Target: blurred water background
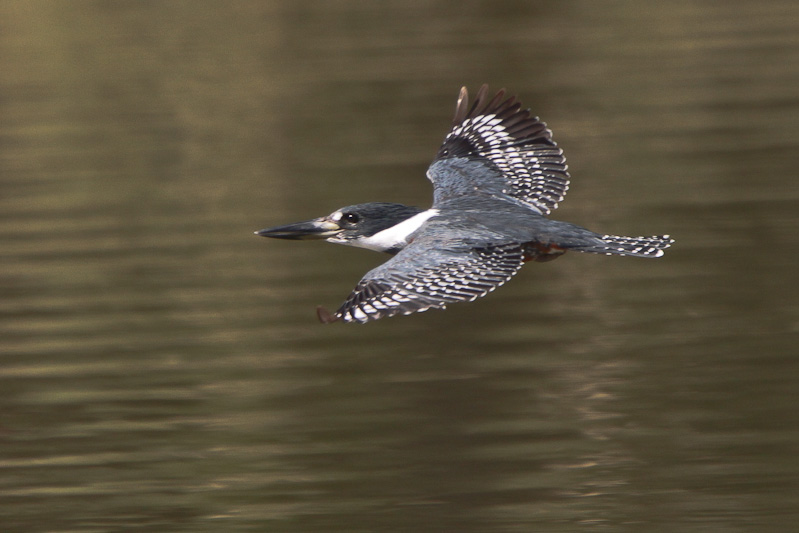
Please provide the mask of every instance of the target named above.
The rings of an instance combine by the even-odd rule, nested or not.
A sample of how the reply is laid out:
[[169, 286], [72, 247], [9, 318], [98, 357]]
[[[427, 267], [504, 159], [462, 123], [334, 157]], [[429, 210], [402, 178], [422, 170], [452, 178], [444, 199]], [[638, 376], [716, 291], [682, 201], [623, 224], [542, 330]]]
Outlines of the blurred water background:
[[[794, 0], [633, 2], [629, 1], [153, 2], [31, 0], [0, 5], [0, 531], [526, 532], [533, 531], [762, 532], [795, 530], [799, 517], [799, 184], [799, 4]], [[480, 302], [365, 325], [317, 324], [314, 306], [337, 307], [363, 273], [386, 259], [372, 252], [319, 243], [271, 241], [252, 236], [260, 228], [326, 214], [340, 206], [363, 201], [394, 201], [427, 207], [432, 191], [423, 173], [448, 129], [458, 89], [505, 86], [550, 125], [570, 164], [573, 188], [554, 217], [616, 234], [671, 234], [678, 242], [660, 261], [570, 254], [552, 263], [529, 264], [510, 284]]]

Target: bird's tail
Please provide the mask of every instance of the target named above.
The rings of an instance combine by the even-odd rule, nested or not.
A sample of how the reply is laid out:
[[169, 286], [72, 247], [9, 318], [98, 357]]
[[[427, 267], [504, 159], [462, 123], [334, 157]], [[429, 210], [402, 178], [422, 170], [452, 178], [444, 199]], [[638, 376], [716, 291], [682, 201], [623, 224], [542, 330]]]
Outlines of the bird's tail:
[[591, 244], [575, 247], [575, 251], [601, 254], [646, 257], [660, 257], [664, 254], [664, 250], [670, 247], [674, 240], [669, 237], [669, 235], [646, 237], [631, 237], [608, 235], [600, 236], [601, 244]]

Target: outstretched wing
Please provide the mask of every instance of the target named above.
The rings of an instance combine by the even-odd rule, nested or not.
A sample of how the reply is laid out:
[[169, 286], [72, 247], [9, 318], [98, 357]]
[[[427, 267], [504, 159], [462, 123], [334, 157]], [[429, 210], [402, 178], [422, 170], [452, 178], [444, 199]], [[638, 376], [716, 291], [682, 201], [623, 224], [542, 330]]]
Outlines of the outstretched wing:
[[556, 208], [568, 189], [569, 175], [562, 151], [552, 139], [552, 132], [536, 117], [530, 117], [530, 109], [521, 109], [521, 104], [513, 97], [505, 98], [505, 89], [500, 90], [492, 99], [488, 99], [488, 85], [483, 85], [479, 90], [474, 104], [469, 108], [467, 88], [463, 87], [458, 98], [453, 125], [428, 172], [428, 176], [434, 184], [438, 198], [444, 198], [457, 193], [446, 190], [453, 182], [442, 175], [446, 173], [445, 160], [452, 158], [465, 158], [476, 162], [474, 171], [480, 175], [477, 187], [482, 186], [493, 193], [498, 189], [501, 193], [527, 203], [545, 215]]
[[320, 309], [320, 319], [325, 322], [339, 320], [362, 323], [399, 314], [410, 314], [433, 308], [443, 309], [449, 303], [474, 300], [487, 294], [506, 282], [519, 270], [523, 262], [523, 252], [519, 244], [502, 245], [484, 248], [460, 249], [434, 249], [423, 239], [417, 239], [393, 258], [366, 274], [340, 308], [332, 315]]

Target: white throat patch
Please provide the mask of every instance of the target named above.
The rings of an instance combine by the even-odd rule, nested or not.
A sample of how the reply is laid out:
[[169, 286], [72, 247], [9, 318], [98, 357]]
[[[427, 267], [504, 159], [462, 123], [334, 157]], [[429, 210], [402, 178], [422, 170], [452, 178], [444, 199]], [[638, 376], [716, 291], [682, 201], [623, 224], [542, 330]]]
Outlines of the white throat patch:
[[422, 226], [428, 219], [440, 213], [437, 209], [428, 209], [409, 218], [404, 221], [368, 237], [363, 237], [346, 243], [352, 246], [359, 247], [377, 251], [384, 251], [396, 248], [401, 248], [408, 244], [408, 237]]

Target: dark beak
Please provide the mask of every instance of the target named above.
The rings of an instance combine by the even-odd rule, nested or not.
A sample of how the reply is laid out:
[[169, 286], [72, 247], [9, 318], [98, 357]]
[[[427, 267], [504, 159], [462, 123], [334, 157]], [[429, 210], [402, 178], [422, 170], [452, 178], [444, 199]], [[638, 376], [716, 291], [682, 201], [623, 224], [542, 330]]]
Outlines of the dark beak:
[[323, 239], [335, 235], [340, 232], [342, 228], [337, 224], [325, 217], [266, 229], [255, 232], [257, 235], [274, 238], [295, 240], [310, 239]]

